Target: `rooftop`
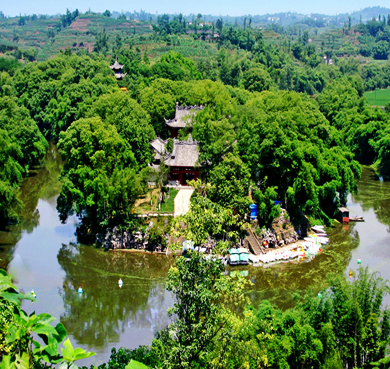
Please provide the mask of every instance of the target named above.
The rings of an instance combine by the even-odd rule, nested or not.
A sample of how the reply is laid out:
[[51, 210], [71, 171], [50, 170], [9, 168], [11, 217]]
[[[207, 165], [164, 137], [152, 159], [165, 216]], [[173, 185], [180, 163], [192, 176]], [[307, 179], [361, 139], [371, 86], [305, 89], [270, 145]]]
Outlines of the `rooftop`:
[[165, 146], [167, 142], [167, 140], [163, 140], [159, 137], [158, 137], [154, 139], [154, 140], [150, 142], [150, 144], [153, 148], [155, 152], [154, 160], [158, 160], [164, 157], [166, 152]]
[[178, 103], [176, 103], [176, 111], [175, 118], [170, 120], [165, 120], [166, 123], [169, 127], [174, 128], [184, 128], [190, 120], [196, 113], [196, 112], [204, 109], [204, 106], [196, 106], [198, 105], [190, 106], [181, 106], [180, 107]]
[[187, 141], [180, 141], [176, 139], [173, 139], [173, 148], [172, 153], [168, 155], [164, 162], [167, 166], [184, 167], [195, 167], [197, 164], [199, 167], [198, 158], [199, 160], [198, 142], [192, 139], [190, 134]]
[[117, 56], [113, 65], [110, 65], [110, 68], [113, 70], [118, 70], [123, 69], [124, 65], [119, 64], [117, 60]]
[[155, 159], [159, 159], [164, 158], [164, 163], [169, 166], [182, 167], [195, 167], [197, 164], [199, 167], [198, 158], [199, 160], [198, 142], [193, 140], [190, 134], [187, 141], [181, 141], [173, 138], [173, 148], [172, 153], [166, 153], [165, 146], [168, 140], [163, 140], [159, 137], [158, 137], [149, 143], [153, 148], [155, 152]]

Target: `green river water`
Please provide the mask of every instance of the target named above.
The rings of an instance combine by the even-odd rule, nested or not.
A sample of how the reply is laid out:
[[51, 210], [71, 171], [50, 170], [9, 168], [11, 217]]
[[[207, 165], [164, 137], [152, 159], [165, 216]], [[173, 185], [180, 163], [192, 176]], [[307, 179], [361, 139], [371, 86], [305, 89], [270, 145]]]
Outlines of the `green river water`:
[[[133, 348], [143, 344], [150, 344], [156, 332], [170, 323], [165, 311], [173, 302], [172, 296], [164, 289], [164, 283], [173, 258], [157, 255], [115, 252], [108, 252], [77, 244], [75, 234], [77, 219], [72, 217], [65, 225], [60, 223], [56, 209], [56, 201], [60, 188], [57, 178], [63, 164], [54, 146], [50, 147], [44, 166], [32, 174], [23, 184], [21, 191], [23, 203], [21, 222], [0, 233], [0, 267], [8, 269], [20, 290], [27, 292], [34, 288], [38, 300], [33, 304], [27, 300], [22, 307], [28, 312], [47, 312], [54, 316], [65, 325], [73, 344], [91, 351], [95, 351], [97, 355], [80, 364], [99, 364], [108, 360], [112, 346]], [[317, 292], [325, 283], [325, 279], [333, 273], [346, 273], [357, 268], [358, 257], [372, 270], [380, 272], [383, 278], [390, 279], [390, 183], [379, 180], [370, 169], [364, 167], [362, 178], [358, 185], [358, 193], [349, 197], [347, 205], [351, 215], [364, 215], [365, 222], [338, 226], [327, 231], [331, 241], [316, 258], [299, 263], [282, 263], [267, 267], [241, 267], [236, 269], [246, 272], [253, 285], [247, 292], [254, 305], [266, 297], [282, 308], [291, 306], [294, 292], [303, 292], [310, 288]], [[85, 291], [80, 297], [76, 290], [80, 284]], [[124, 283], [122, 289], [118, 288], [117, 280], [121, 277]]]

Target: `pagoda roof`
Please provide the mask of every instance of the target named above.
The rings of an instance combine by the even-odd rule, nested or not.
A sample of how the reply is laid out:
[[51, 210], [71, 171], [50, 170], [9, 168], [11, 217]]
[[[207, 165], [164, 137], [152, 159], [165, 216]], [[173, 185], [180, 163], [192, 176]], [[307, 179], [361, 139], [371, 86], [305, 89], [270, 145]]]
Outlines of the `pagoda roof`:
[[204, 106], [196, 106], [198, 105], [190, 106], [179, 106], [177, 102], [176, 105], [176, 111], [175, 118], [170, 120], [165, 120], [166, 123], [169, 127], [174, 128], [184, 128], [192, 117], [197, 114], [196, 113], [196, 112], [204, 109]]
[[116, 72], [114, 73], [116, 78], [119, 79], [123, 79], [127, 74], [127, 73]]
[[113, 70], [118, 70], [123, 69], [124, 65], [119, 64], [117, 60], [117, 56], [114, 63], [115, 64], [110, 65], [110, 68]]

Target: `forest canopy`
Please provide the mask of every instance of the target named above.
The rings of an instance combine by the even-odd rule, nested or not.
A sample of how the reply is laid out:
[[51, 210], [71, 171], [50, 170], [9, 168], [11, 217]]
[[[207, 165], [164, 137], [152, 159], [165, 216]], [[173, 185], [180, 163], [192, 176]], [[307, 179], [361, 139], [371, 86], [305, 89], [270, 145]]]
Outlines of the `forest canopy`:
[[[8, 133], [2, 137], [10, 144], [4, 146], [4, 173], [12, 168], [13, 176], [3, 175], [2, 218], [9, 218], [13, 207], [17, 205], [17, 188], [29, 169], [39, 164], [48, 147], [46, 140], [59, 141], [60, 151], [67, 163], [61, 178], [63, 189], [59, 201], [63, 221], [74, 212], [97, 228], [116, 223], [130, 222], [124, 214], [130, 212], [136, 198], [147, 190], [149, 168], [153, 155], [149, 142], [158, 136], [164, 139], [170, 137], [164, 119], [173, 119], [176, 105], [203, 105], [203, 109], [179, 135], [179, 139], [187, 139], [190, 134], [198, 141], [202, 180], [210, 185], [209, 198], [212, 202], [242, 215], [246, 212], [252, 191], [267, 224], [275, 213], [269, 205], [271, 199], [281, 201], [292, 216], [304, 213], [327, 222], [334, 217], [338, 206], [345, 202], [347, 194], [354, 190], [360, 175], [359, 163], [372, 165], [383, 174], [388, 173], [389, 151], [389, 113], [369, 106], [363, 96], [365, 90], [388, 86], [388, 63], [360, 65], [352, 58], [339, 58], [311, 44], [306, 31], [293, 43], [279, 47], [266, 41], [261, 30], [251, 28], [249, 22], [244, 29], [225, 25], [220, 21], [214, 28], [220, 33], [218, 38], [208, 38], [200, 31], [199, 41], [216, 52], [203, 57], [183, 55], [172, 46], [159, 57], [153, 57], [119, 37], [110, 56], [107, 33], [104, 47], [92, 53], [61, 52], [54, 58], [17, 67], [11, 62], [2, 62], [0, 109], [0, 128]], [[181, 21], [162, 17], [153, 37], [157, 41], [185, 32]], [[360, 26], [362, 37], [377, 37], [378, 45], [386, 39], [387, 25], [371, 22]], [[109, 66], [116, 58], [124, 67], [125, 79], [117, 81]], [[88, 132], [94, 135], [89, 148], [83, 148], [80, 132]], [[117, 155], [124, 155], [123, 162], [113, 155], [113, 145], [120, 145]], [[95, 149], [108, 161], [103, 164], [95, 159]], [[100, 186], [91, 185], [93, 176], [99, 177]], [[126, 88], [127, 92], [120, 91], [119, 87]], [[328, 63], [331, 57], [337, 62]], [[323, 51], [327, 58], [324, 63]]]

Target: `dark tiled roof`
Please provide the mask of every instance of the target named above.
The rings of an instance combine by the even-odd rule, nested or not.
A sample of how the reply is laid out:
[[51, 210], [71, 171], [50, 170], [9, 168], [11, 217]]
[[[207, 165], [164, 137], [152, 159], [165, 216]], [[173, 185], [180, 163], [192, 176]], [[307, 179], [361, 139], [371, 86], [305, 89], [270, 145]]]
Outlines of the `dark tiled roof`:
[[165, 120], [166, 123], [169, 127], [174, 128], [182, 128], [186, 127], [187, 124], [191, 118], [191, 117], [195, 115], [197, 111], [205, 109], [203, 108], [205, 107], [196, 105], [194, 106], [179, 106], [177, 102], [176, 105], [176, 111], [175, 118], [170, 120]]
[[172, 153], [166, 153], [166, 148], [167, 140], [163, 140], [159, 137], [150, 142], [150, 144], [154, 150], [155, 154], [154, 159], [156, 160], [160, 159], [164, 159], [164, 163], [169, 166], [182, 167], [191, 167], [200, 166], [198, 162], [199, 155], [198, 146], [198, 142], [193, 140], [191, 134], [190, 134], [187, 141], [180, 141], [176, 139], [173, 139], [173, 148]]
[[173, 148], [172, 153], [168, 155], [164, 162], [167, 166], [184, 167], [192, 167], [199, 166], [198, 160], [199, 156], [198, 146], [198, 142], [193, 140], [190, 134], [188, 141], [180, 141], [176, 139], [173, 140]]

